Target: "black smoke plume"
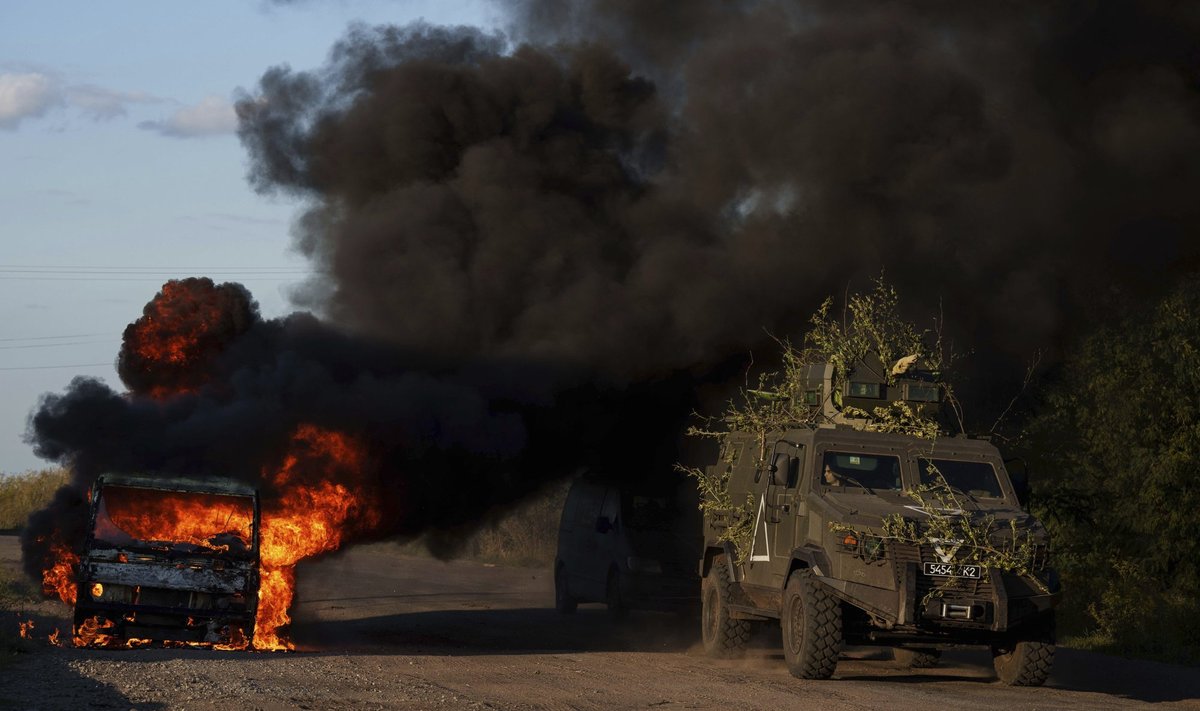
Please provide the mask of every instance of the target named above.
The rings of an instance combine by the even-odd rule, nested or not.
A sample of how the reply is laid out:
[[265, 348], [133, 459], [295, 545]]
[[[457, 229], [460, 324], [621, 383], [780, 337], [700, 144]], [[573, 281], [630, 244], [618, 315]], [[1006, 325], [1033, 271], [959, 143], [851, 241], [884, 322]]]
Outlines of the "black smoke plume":
[[512, 40], [468, 28], [353, 27], [317, 72], [273, 68], [238, 106], [256, 188], [298, 195], [309, 205], [297, 226], [297, 246], [328, 274], [311, 283], [303, 301], [358, 332], [442, 354], [534, 355], [632, 377], [716, 363], [764, 342], [766, 333], [793, 334], [820, 299], [884, 271], [920, 315], [943, 313], [957, 340], [989, 355], [984, 365], [1012, 365], [1073, 335], [1070, 324], [1104, 311], [1111, 299], [1149, 289], [1195, 266], [1200, 168], [1200, 14], [1187, 5], [1162, 3], [724, 2], [526, 0], [509, 2]]
[[[501, 507], [584, 465], [612, 470], [633, 451], [640, 471], [668, 470], [674, 453], [669, 446], [660, 452], [664, 430], [679, 429], [690, 395], [684, 380], [666, 378], [630, 386], [601, 385], [585, 375], [553, 364], [494, 359], [446, 361], [345, 334], [305, 313], [264, 321], [243, 287], [197, 278], [169, 282], [126, 331], [119, 363], [130, 392], [119, 393], [95, 379], [76, 378], [63, 394], [47, 394], [30, 420], [29, 438], [39, 456], [71, 465], [76, 485], [30, 521], [23, 538], [27, 570], [38, 576], [55, 541], [78, 545], [84, 534], [86, 509], [80, 493], [102, 472], [134, 472], [161, 476], [234, 477], [261, 488], [267, 500], [288, 494], [271, 490], [270, 479], [290, 450], [293, 433], [303, 425], [346, 434], [367, 446], [368, 492], [383, 499], [372, 503], [386, 514], [381, 525], [358, 538], [428, 533], [435, 552], [449, 554], [462, 537]], [[330, 474], [316, 467], [308, 476], [315, 481]]]
[[674, 438], [694, 401], [695, 386], [740, 374], [739, 359], [774, 335], [794, 335], [819, 301], [884, 271], [917, 314], [942, 314], [953, 338], [978, 350], [975, 414], [1007, 402], [1033, 349], [1060, 347], [1112, 304], [1152, 292], [1196, 267], [1200, 216], [1200, 14], [1188, 4], [1141, 2], [956, 3], [608, 0], [513, 0], [508, 35], [467, 28], [353, 26], [318, 70], [269, 69], [237, 105], [255, 189], [298, 197], [305, 207], [295, 226], [296, 244], [320, 272], [296, 300], [320, 315], [254, 322], [218, 354], [194, 390], [163, 399], [119, 394], [87, 379], [46, 400], [30, 422], [38, 454], [74, 464], [83, 479], [105, 468], [230, 473], [250, 478], [276, 455], [292, 424], [305, 418], [363, 435], [376, 445], [395, 516], [387, 531], [456, 530], [584, 462], [608, 462], [639, 473], [676, 456]]

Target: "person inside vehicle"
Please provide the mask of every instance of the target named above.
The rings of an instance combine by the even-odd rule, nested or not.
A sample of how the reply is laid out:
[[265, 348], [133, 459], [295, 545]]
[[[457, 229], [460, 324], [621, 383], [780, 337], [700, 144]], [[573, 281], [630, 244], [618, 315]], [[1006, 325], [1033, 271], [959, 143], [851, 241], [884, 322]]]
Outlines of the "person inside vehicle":
[[833, 470], [827, 462], [824, 468], [824, 481], [827, 486], [840, 486], [844, 485], [841, 475]]

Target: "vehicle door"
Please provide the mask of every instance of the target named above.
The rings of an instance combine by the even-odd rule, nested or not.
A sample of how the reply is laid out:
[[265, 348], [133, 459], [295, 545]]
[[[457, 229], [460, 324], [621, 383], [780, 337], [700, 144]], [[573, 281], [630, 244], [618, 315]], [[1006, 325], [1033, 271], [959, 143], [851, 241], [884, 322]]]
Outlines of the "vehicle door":
[[[804, 447], [780, 440], [773, 449], [762, 471], [756, 473], [756, 487], [759, 493], [756, 505], [754, 537], [746, 568], [746, 582], [752, 585], [779, 587], [786, 570], [797, 532], [796, 507], [800, 499], [797, 495], [804, 459]], [[783, 557], [782, 565], [777, 559]]]
[[615, 486], [610, 486], [605, 491], [601, 508], [594, 525], [595, 535], [598, 541], [598, 554], [595, 558], [594, 577], [601, 600], [607, 593], [607, 583], [609, 570], [622, 556], [622, 549], [621, 490]]

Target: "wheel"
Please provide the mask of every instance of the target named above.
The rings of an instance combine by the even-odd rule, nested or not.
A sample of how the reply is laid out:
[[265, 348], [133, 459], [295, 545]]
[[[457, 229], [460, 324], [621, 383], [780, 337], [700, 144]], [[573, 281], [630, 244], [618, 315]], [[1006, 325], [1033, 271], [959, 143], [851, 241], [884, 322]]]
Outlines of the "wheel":
[[941, 654], [940, 650], [929, 648], [893, 648], [893, 659], [902, 666], [915, 669], [935, 668], [939, 662]]
[[1056, 648], [1053, 613], [1047, 613], [1045, 620], [1036, 628], [1030, 638], [992, 647], [994, 669], [1002, 683], [1014, 686], [1040, 686], [1045, 682], [1051, 669]]
[[570, 595], [564, 567], [560, 565], [556, 570], [554, 579], [555, 587], [555, 610], [562, 614], [572, 614], [577, 610], [578, 601]]
[[609, 615], [614, 621], [619, 621], [624, 620], [627, 616], [629, 611], [626, 603], [622, 597], [620, 587], [620, 578], [619, 573], [616, 569], [612, 569], [609, 574], [606, 586], [606, 603]]
[[731, 580], [725, 555], [718, 555], [712, 560], [710, 568], [702, 582], [701, 620], [702, 641], [705, 652], [712, 658], [726, 658], [736, 656], [743, 651], [751, 635], [751, 625], [749, 621], [737, 619], [730, 616], [729, 605], [733, 597], [735, 583]]
[[834, 672], [842, 646], [842, 619], [840, 602], [819, 583], [808, 569], [799, 569], [792, 573], [785, 588], [781, 621], [785, 660], [792, 675], [802, 679], [828, 679]]

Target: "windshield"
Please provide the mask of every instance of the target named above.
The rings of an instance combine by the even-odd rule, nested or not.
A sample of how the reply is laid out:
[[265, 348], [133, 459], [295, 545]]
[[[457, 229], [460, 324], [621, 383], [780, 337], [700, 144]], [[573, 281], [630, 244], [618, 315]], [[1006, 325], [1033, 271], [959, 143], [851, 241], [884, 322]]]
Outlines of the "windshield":
[[888, 455], [869, 455], [857, 453], [833, 452], [826, 452], [824, 456], [821, 482], [827, 486], [837, 486], [851, 488], [863, 488], [873, 490], [900, 490], [902, 485], [900, 462], [897, 457]]
[[1002, 498], [1003, 495], [993, 465], [986, 462], [973, 461], [969, 462], [943, 459], [919, 459], [921, 484], [939, 486], [944, 478], [945, 483], [972, 496], [990, 498]]
[[140, 542], [157, 544], [191, 552], [249, 552], [253, 538], [254, 505], [251, 497], [201, 493], [168, 491], [106, 485], [100, 492], [93, 533], [96, 540], [112, 545], [129, 546]]

